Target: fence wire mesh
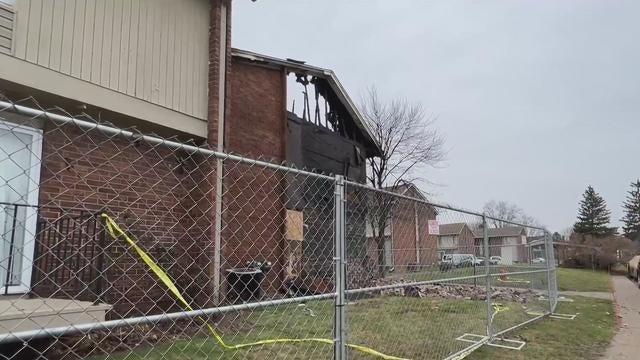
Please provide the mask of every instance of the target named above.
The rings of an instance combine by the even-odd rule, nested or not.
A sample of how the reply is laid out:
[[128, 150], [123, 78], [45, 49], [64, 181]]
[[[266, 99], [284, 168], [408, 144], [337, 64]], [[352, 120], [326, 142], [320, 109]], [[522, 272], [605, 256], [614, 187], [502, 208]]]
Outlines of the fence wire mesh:
[[72, 117], [55, 108], [45, 113], [32, 101], [13, 103], [3, 99], [0, 103], [0, 191], [2, 243], [0, 250], [0, 358], [99, 359], [263, 359], [346, 359], [382, 358], [379, 352], [402, 359], [444, 359], [462, 355], [510, 330], [551, 312], [555, 305], [555, 260], [549, 237], [541, 230], [519, 225], [488, 221], [484, 215], [430, 203], [410, 182], [376, 190], [356, 182], [218, 152], [192, 144], [98, 123], [88, 117]]

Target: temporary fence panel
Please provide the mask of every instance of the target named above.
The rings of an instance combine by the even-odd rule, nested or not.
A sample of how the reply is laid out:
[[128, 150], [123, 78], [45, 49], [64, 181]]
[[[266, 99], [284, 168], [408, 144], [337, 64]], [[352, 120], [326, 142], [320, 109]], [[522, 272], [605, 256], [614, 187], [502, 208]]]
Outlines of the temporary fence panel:
[[[383, 190], [375, 190], [356, 183], [347, 183], [347, 224], [348, 298], [347, 313], [349, 342], [365, 344], [400, 358], [413, 359], [442, 359], [467, 349], [474, 344], [458, 339], [466, 334], [486, 335], [487, 315], [485, 268], [477, 262], [482, 250], [482, 241], [477, 242], [472, 231], [483, 222], [481, 216], [439, 207], [430, 203], [413, 187], [403, 184]], [[351, 351], [351, 358], [361, 358], [355, 352]]]
[[404, 183], [384, 189], [375, 189], [339, 176], [320, 174], [254, 159], [214, 151], [190, 143], [148, 135], [97, 122], [87, 117], [69, 117], [58, 109], [46, 112], [32, 103], [12, 103], [4, 100], [0, 102], [0, 198], [3, 232], [0, 260], [0, 357], [13, 360], [20, 358], [81, 359], [169, 359], [174, 358], [275, 359], [458, 359], [514, 329], [549, 314], [556, 306], [555, 258], [548, 234], [536, 228], [494, 220], [476, 212], [430, 203], [412, 184]]

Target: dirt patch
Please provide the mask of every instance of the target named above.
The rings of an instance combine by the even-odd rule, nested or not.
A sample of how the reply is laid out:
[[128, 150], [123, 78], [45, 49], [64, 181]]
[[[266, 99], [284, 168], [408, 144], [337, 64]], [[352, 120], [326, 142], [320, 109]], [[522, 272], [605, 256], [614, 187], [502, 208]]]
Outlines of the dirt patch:
[[[201, 320], [193, 319], [186, 319], [147, 325], [126, 326], [107, 330], [99, 330], [83, 335], [61, 337], [45, 352], [46, 359], [76, 360], [102, 354], [110, 354], [142, 347], [149, 347], [158, 344], [197, 338], [206, 338], [211, 336]], [[249, 330], [251, 326], [246, 319], [246, 315], [239, 313], [234, 313], [219, 319], [209, 319], [208, 322], [221, 332], [240, 332]], [[245, 319], [239, 322], [239, 318]]]

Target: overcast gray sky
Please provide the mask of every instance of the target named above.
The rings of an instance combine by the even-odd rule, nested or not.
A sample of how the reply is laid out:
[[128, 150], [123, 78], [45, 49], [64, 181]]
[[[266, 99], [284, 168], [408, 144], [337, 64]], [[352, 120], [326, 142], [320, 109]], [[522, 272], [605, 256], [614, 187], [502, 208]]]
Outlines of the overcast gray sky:
[[511, 1], [333, 0], [312, 1], [308, 0], [235, 0], [233, 11], [233, 46], [280, 57], [304, 60], [311, 64], [333, 69], [355, 100], [369, 85], [376, 85], [384, 95], [420, 102], [438, 119], [437, 126], [447, 136], [448, 160], [441, 169], [430, 169], [423, 176], [440, 185], [426, 187], [438, 200], [478, 210], [490, 199], [511, 201], [554, 230], [563, 230], [574, 222], [582, 192], [589, 183], [606, 198], [616, 226], [622, 215], [621, 206], [630, 182], [640, 175], [640, 1], [586, 0]]

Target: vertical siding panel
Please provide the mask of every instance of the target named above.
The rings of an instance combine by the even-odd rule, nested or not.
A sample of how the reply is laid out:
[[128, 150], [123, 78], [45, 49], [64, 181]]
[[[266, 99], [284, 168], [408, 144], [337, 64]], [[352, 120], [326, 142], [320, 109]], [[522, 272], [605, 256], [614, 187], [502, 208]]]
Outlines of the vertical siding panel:
[[71, 75], [80, 79], [83, 51], [82, 53], [83, 47], [85, 13], [85, 6], [86, 0], [76, 0], [76, 5], [75, 7], [74, 18], [73, 37], [72, 46], [71, 71]]
[[113, 13], [113, 21], [111, 53], [110, 65], [109, 86], [110, 88], [115, 90], [119, 89], [119, 77], [120, 67], [121, 47], [122, 35], [123, 5], [122, 0], [114, 0]]
[[40, 30], [42, 10], [43, 5], [42, 0], [32, 0], [29, 12], [29, 25], [27, 33], [27, 39], [26, 60], [30, 62], [37, 63], [38, 59], [38, 55], [40, 35]]
[[159, 3], [161, 9], [160, 36], [159, 69], [158, 103], [166, 106], [167, 82], [167, 68], [169, 45], [169, 19], [170, 13], [169, 9], [171, 1], [164, 0]]
[[110, 87], [110, 82], [111, 61], [113, 25], [113, 12], [114, 0], [103, 0], [105, 3], [104, 19], [102, 47], [101, 68], [101, 79], [100, 84], [106, 87]]
[[173, 106], [174, 76], [174, 63], [175, 59], [174, 55], [176, 51], [176, 40], [175, 42], [176, 34], [176, 21], [177, 9], [179, 5], [174, 2], [170, 1], [168, 5], [168, 14], [169, 14], [167, 26], [168, 26], [168, 45], [166, 74], [167, 77], [165, 93], [165, 105], [171, 109]]
[[16, 14], [14, 18], [14, 29], [15, 45], [14, 54], [17, 58], [24, 59], [26, 58], [27, 41], [28, 28], [29, 24], [31, 0], [16, 1]]
[[153, 45], [151, 62], [152, 66], [152, 78], [151, 101], [158, 104], [159, 94], [160, 70], [160, 58], [162, 18], [162, 10], [156, 2], [152, 6], [153, 10], [153, 14], [152, 41]]
[[192, 69], [193, 76], [192, 89], [193, 93], [191, 102], [192, 108], [189, 114], [192, 115], [196, 114], [198, 110], [199, 99], [201, 94], [200, 91], [200, 67], [202, 51], [201, 46], [202, 33], [197, 24], [200, 24], [199, 19], [203, 18], [200, 9], [200, 2], [194, 3], [195, 12], [193, 21], [195, 25], [195, 29], [193, 41], [194, 43], [193, 49], [194, 57], [194, 63]]
[[118, 78], [118, 91], [126, 94], [127, 88], [127, 80], [129, 57], [130, 26], [131, 20], [131, 0], [126, 0], [122, 5], [122, 17], [120, 51]]
[[182, 48], [184, 41], [182, 41], [183, 35], [182, 6], [176, 6], [174, 13], [174, 18], [176, 22], [175, 29], [175, 35], [176, 41], [172, 55], [173, 59], [173, 89], [171, 93], [172, 95], [172, 108], [177, 110], [180, 106], [181, 72], [181, 60]]
[[205, 118], [207, 109], [208, 67], [208, 29], [210, 20], [209, 1], [203, 0], [20, 0], [15, 3], [16, 12], [14, 52], [16, 57], [48, 67], [54, 70], [200, 118]]
[[192, 69], [193, 76], [192, 89], [192, 108], [189, 114], [193, 115], [197, 112], [200, 94], [199, 88], [201, 79], [199, 75], [200, 71], [199, 70], [201, 59], [201, 31], [198, 25], [202, 16], [199, 1], [194, 4], [194, 17], [193, 21], [195, 29], [193, 41], [194, 41], [193, 54], [194, 52], [194, 63]]
[[85, 11], [85, 18], [83, 34], [82, 56], [81, 71], [81, 78], [88, 81], [91, 79], [91, 73], [93, 58], [93, 48], [96, 5], [96, 0], [86, 0]]
[[195, 44], [194, 37], [195, 39], [197, 33], [196, 24], [194, 24], [194, 18], [197, 16], [195, 7], [191, 5], [189, 16], [189, 24], [190, 32], [189, 36], [188, 41], [189, 46], [187, 50], [188, 57], [187, 68], [188, 72], [187, 81], [187, 99], [185, 111], [187, 114], [191, 114], [193, 110], [193, 101], [194, 93], [193, 89], [194, 83], [194, 67], [196, 55]]
[[145, 72], [145, 55], [147, 42], [146, 40], [147, 18], [148, 7], [146, 0], [140, 0], [139, 5], [138, 42], [136, 65], [136, 74], [135, 97], [144, 98], [144, 92], [145, 84], [144, 80]]
[[133, 96], [135, 94], [137, 62], [137, 56], [139, 51], [138, 47], [139, 25], [139, 5], [140, 7], [139, 0], [131, 0], [131, 10], [129, 36], [128, 57], [126, 79], [127, 83], [126, 88], [126, 93]]
[[58, 71], [60, 70], [62, 42], [63, 30], [65, 18], [65, 1], [58, 1], [54, 1], [54, 6], [52, 18], [53, 23], [51, 31], [51, 43], [49, 65], [51, 69]]
[[72, 47], [74, 26], [75, 0], [66, 0], [64, 9], [65, 17], [62, 32], [61, 58], [60, 63], [60, 71], [66, 74], [70, 74], [71, 72]]
[[144, 70], [143, 77], [144, 75], [143, 83], [144, 81], [143, 99], [150, 101], [152, 97], [153, 83], [153, 69], [152, 65], [153, 53], [153, 40], [155, 36], [154, 31], [154, 24], [156, 7], [148, 0], [143, 0], [146, 4], [146, 18], [145, 53], [143, 65]]
[[210, 15], [211, 2], [205, 0], [204, 5], [204, 9], [203, 22], [208, 30], [203, 32], [202, 50], [203, 54], [203, 62], [200, 75], [203, 81], [201, 88], [202, 94], [201, 99], [200, 119], [207, 119], [208, 103], [208, 95], [209, 83], [208, 85], [209, 77], [208, 78], [209, 70], [209, 37]]
[[[200, 50], [200, 59], [199, 66], [197, 70], [197, 74], [199, 78], [199, 85], [198, 89], [199, 93], [198, 100], [198, 104], [194, 115], [200, 118], [206, 118], [208, 86], [208, 72], [209, 50], [208, 46], [209, 40], [209, 31], [199, 31], [200, 35], [200, 40], [198, 47]], [[209, 24], [210, 13], [209, 6], [209, 1], [198, 2], [202, 9], [200, 13], [201, 15], [201, 20], [197, 24]]]
[[189, 69], [188, 70], [189, 59], [190, 45], [188, 40], [192, 37], [190, 22], [190, 14], [189, 10], [186, 6], [183, 13], [183, 21], [184, 31], [182, 41], [184, 45], [183, 45], [181, 53], [181, 77], [182, 81], [180, 95], [180, 111], [185, 112], [187, 111], [187, 106], [188, 98], [187, 91], [189, 83], [188, 77]]
[[38, 53], [37, 60], [40, 65], [47, 67], [49, 66], [50, 53], [51, 45], [51, 35], [53, 16], [53, 6], [54, 8], [53, 0], [44, 0], [42, 4], [41, 23], [40, 27], [39, 42]]
[[102, 62], [102, 51], [104, 27], [104, 13], [106, 0], [96, 0], [92, 46], [91, 61], [91, 82], [97, 84], [101, 84]]

